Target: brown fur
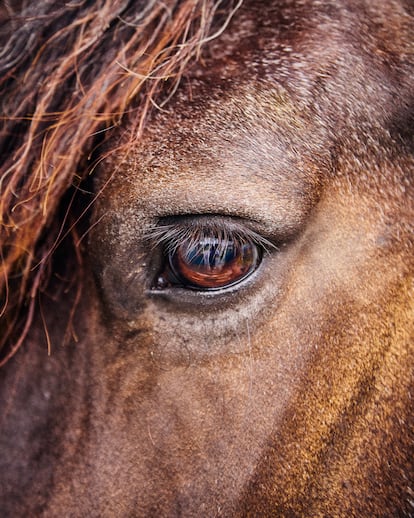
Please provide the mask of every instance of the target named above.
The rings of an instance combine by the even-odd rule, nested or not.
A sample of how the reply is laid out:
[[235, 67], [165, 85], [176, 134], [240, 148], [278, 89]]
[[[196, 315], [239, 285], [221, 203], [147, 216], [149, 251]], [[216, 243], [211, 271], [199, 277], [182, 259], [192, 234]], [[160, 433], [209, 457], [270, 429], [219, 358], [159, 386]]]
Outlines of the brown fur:
[[[180, 85], [163, 92], [149, 80], [137, 91], [141, 79], [127, 73], [121, 89], [116, 62], [128, 49], [143, 46], [153, 32], [152, 15], [135, 42], [123, 39], [124, 22], [114, 20], [94, 48], [99, 64], [87, 51], [77, 68], [81, 83], [94, 86], [81, 94], [64, 70], [74, 64], [75, 39], [62, 50], [67, 60], [50, 61], [45, 49], [19, 61], [20, 72], [35, 67], [28, 78], [53, 65], [65, 78], [64, 87], [52, 87], [55, 104], [27, 124], [20, 120], [34, 92], [42, 110], [42, 91], [22, 85], [14, 100], [2, 101], [11, 118], [6, 129], [10, 158], [5, 167], [14, 167], [16, 152], [31, 143], [31, 159], [17, 176], [9, 175], [4, 201], [18, 193], [26, 203], [6, 212], [4, 262], [11, 290], [7, 307], [8, 351], [15, 352], [10, 337], [27, 335], [25, 344], [1, 372], [0, 498], [5, 516], [307, 516], [362, 517], [414, 516], [413, 327], [413, 145], [414, 11], [410, 1], [245, 1], [235, 14], [228, 5], [210, 27], [213, 34], [234, 13], [230, 24], [220, 37], [196, 46], [207, 30], [186, 1], [176, 6], [176, 16], [162, 24], [150, 50], [152, 58], [169, 45], [177, 23], [183, 30], [190, 19], [197, 33], [189, 55], [171, 52], [165, 66], [179, 71]], [[153, 232], [173, 217], [234, 221], [275, 244], [251, 279], [238, 288], [215, 294], [175, 289], [164, 291], [151, 289], [163, 258]], [[54, 247], [66, 215], [78, 249], [70, 242], [49, 261], [49, 283], [42, 283], [47, 267], [28, 270]], [[73, 200], [68, 186], [91, 170], [87, 157], [93, 152], [93, 180], [79, 185], [94, 194]], [[77, 300], [79, 308], [73, 318], [77, 343], [62, 348], [68, 316]], [[30, 237], [30, 263], [14, 254], [12, 242], [24, 243]], [[74, 251], [82, 265], [82, 297], [72, 275]], [[99, 24], [90, 3], [77, 3], [75, 20], [84, 6], [93, 26]], [[66, 42], [66, 29], [59, 25], [59, 7], [51, 23]], [[39, 176], [45, 163], [57, 164], [57, 174]], [[96, 120], [82, 104], [94, 94]], [[45, 208], [24, 224], [19, 220], [34, 207]], [[33, 322], [24, 332], [15, 322], [17, 304], [22, 321]], [[105, 77], [117, 77], [110, 90], [101, 90]], [[40, 300], [39, 311], [31, 310], [25, 299]], [[162, 109], [147, 110], [157, 93]], [[103, 139], [89, 138], [92, 132], [108, 128]], [[87, 208], [91, 219], [72, 225]], [[134, 53], [126, 68], [142, 66]], [[27, 273], [13, 282], [13, 274], [26, 266]], [[16, 71], [5, 76], [10, 92]], [[20, 221], [21, 234], [7, 230]], [[52, 122], [43, 118], [53, 111]]]
[[[132, 109], [139, 129], [160, 92], [162, 83], [168, 82], [167, 94], [173, 92], [187, 63], [197, 56], [204, 41], [215, 31], [219, 31], [232, 11], [231, 2], [226, 8], [214, 2], [130, 2], [123, 0], [107, 2], [103, 0], [95, 2], [67, 2], [63, 5], [24, 1], [17, 7], [4, 3], [1, 41], [3, 49], [0, 64], [0, 94], [2, 101], [2, 126], [0, 132], [1, 165], [0, 240], [2, 247], [0, 287], [3, 302], [0, 347], [10, 344], [2, 364], [18, 349], [30, 328], [37, 293], [44, 281], [47, 264], [62, 236], [62, 222], [56, 222], [59, 205], [67, 190], [78, 186], [93, 168], [92, 152], [107, 129], [119, 124], [126, 110]], [[69, 228], [63, 231], [73, 233], [74, 247], [79, 239], [70, 217]], [[70, 211], [70, 201], [60, 211]]]

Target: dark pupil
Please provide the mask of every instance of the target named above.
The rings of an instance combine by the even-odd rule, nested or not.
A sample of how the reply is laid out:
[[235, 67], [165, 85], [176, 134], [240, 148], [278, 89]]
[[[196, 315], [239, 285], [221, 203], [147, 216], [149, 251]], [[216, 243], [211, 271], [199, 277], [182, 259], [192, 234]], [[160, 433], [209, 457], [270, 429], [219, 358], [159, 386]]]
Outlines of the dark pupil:
[[187, 287], [209, 289], [217, 289], [231, 285], [241, 280], [254, 270], [258, 262], [258, 253], [256, 245], [248, 241], [241, 243], [228, 239], [223, 239], [212, 237], [205, 237], [196, 241], [187, 241], [180, 245], [174, 253], [170, 255], [170, 264], [174, 274], [181, 283]]

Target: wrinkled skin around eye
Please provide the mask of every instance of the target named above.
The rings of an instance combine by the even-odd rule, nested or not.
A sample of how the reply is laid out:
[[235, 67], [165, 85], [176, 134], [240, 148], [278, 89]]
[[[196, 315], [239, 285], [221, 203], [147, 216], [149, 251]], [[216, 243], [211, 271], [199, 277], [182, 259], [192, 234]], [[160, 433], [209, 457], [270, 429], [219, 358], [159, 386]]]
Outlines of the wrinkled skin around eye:
[[187, 241], [178, 246], [176, 250], [169, 254], [169, 264], [174, 275], [180, 283], [189, 288], [211, 290], [223, 288], [236, 284], [252, 273], [257, 267], [259, 263], [259, 251], [257, 246], [250, 242], [239, 243], [230, 239], [223, 241], [214, 237], [206, 237], [196, 242], [192, 241]]

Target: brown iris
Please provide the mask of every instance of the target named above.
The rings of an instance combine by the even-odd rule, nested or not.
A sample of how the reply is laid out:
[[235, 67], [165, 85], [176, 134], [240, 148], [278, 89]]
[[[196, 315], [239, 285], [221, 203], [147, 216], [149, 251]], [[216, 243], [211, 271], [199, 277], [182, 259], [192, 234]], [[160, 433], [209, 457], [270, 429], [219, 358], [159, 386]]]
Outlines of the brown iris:
[[204, 235], [197, 240], [186, 240], [169, 254], [169, 263], [173, 274], [177, 281], [186, 287], [195, 289], [214, 290], [230, 286], [239, 282], [253, 272], [257, 267], [259, 260], [258, 248], [253, 242], [219, 237], [208, 236]]

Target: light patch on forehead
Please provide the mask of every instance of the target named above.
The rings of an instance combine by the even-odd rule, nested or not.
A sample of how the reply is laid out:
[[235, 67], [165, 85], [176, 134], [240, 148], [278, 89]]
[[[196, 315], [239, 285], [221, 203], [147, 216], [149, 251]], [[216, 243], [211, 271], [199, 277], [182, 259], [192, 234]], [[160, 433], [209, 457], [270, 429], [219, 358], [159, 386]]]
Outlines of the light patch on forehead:
[[321, 178], [329, 176], [329, 157], [321, 134], [314, 129], [311, 139], [305, 120], [306, 114], [298, 111], [285, 95], [274, 92], [239, 88], [229, 92], [220, 100], [215, 94], [208, 100], [195, 100], [194, 104], [177, 102], [168, 114], [158, 114], [141, 141], [125, 147], [125, 151], [112, 156], [104, 163], [105, 173], [114, 175], [102, 201], [107, 209], [118, 211], [128, 208], [154, 218], [179, 214], [203, 214], [213, 213], [239, 216], [263, 223], [264, 229], [270, 232], [292, 233], [300, 226], [319, 196]]

